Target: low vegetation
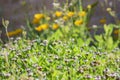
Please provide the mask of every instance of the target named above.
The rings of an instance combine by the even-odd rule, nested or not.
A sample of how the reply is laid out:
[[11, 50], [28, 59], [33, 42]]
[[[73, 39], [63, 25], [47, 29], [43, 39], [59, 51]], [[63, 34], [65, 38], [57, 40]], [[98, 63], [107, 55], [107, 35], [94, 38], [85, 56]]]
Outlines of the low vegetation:
[[[80, 4], [78, 4], [75, 6], [69, 7], [69, 4], [64, 4], [64, 7], [59, 7], [59, 3], [55, 2], [54, 5], [54, 10], [50, 12], [45, 12], [45, 11], [38, 13], [37, 13], [33, 16], [33, 20], [31, 20], [27, 19], [27, 21], [26, 26], [27, 24], [29, 31], [24, 28], [18, 29], [14, 31], [8, 32], [7, 29], [9, 25], [9, 21], [3, 19], [2, 22], [6, 30], [6, 34], [5, 34], [8, 38], [8, 39], [4, 44], [4, 41], [0, 40], [0, 74], [0, 79], [3, 80], [120, 80], [120, 25], [118, 24], [106, 24], [106, 20], [102, 19], [100, 20], [101, 26], [93, 25], [95, 26], [89, 27], [88, 27], [92, 9], [93, 8], [97, 5], [97, 1], [93, 4], [89, 5], [84, 9], [81, 5], [81, 0], [78, 0]], [[102, 28], [103, 30], [104, 31], [100, 34], [96, 34], [97, 31]], [[110, 12], [110, 8], [106, 9]]]

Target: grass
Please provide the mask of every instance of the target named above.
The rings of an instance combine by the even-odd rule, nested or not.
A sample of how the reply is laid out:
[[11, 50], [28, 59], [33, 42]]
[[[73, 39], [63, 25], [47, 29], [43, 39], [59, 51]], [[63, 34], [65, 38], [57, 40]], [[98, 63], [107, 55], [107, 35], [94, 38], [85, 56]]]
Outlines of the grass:
[[[69, 11], [69, 8], [67, 8], [67, 11], [60, 10], [60, 11], [56, 10], [52, 12], [52, 13], [48, 15], [47, 13], [38, 13], [34, 15], [34, 17], [33, 21], [31, 21], [27, 19], [27, 23], [26, 23], [29, 28], [27, 32], [24, 28], [23, 30], [19, 29], [11, 32], [7, 32], [7, 28], [9, 24], [9, 21], [3, 20], [3, 24], [6, 30], [6, 36], [8, 36], [8, 42], [4, 43], [1, 40], [0, 44], [0, 76], [0, 80], [119, 80], [120, 78], [120, 29], [119, 24], [107, 24], [106, 25], [105, 20], [101, 21], [103, 25], [102, 26], [104, 32], [98, 35], [97, 36], [96, 32], [101, 26], [99, 26], [88, 27], [89, 20], [88, 20], [90, 13], [92, 9], [90, 4], [89, 7], [87, 11], [84, 11], [80, 5], [76, 5], [81, 9], [76, 11]], [[91, 36], [90, 31], [90, 30], [94, 30], [94, 32]], [[21, 36], [18, 34], [22, 33]], [[17, 36], [18, 37], [13, 37], [13, 36]], [[77, 15], [79, 12], [79, 16]]]
[[76, 39], [70, 39], [67, 41], [62, 41], [58, 40], [54, 41], [55, 40], [51, 41], [43, 40], [45, 41], [33, 40], [25, 40], [21, 38], [17, 38], [17, 39], [12, 42], [13, 43], [5, 44], [1, 49], [0, 54], [1, 52], [0, 61], [1, 79], [9, 79], [7, 80], [15, 79], [15, 80], [19, 79], [24, 80], [32, 78], [35, 79], [41, 80], [45, 79], [50, 80], [86, 80], [90, 79], [91, 80], [95, 80], [95, 78], [98, 78], [110, 80], [115, 80], [115, 78], [120, 76], [120, 68], [119, 70], [120, 64], [120, 54], [119, 56], [120, 49], [118, 48], [116, 48], [111, 51], [107, 50], [103, 48], [96, 48], [93, 46], [88, 46], [88, 44], [84, 44], [83, 42], [83, 45], [79, 44], [77, 40], [76, 42]]

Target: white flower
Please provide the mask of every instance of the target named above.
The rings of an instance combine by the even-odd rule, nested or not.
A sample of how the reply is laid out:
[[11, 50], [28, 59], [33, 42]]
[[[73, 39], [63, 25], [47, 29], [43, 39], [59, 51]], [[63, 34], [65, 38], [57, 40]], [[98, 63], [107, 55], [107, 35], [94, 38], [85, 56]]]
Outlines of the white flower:
[[95, 28], [99, 27], [96, 25], [91, 26], [94, 28]]
[[60, 3], [56, 2], [54, 2], [53, 5], [53, 7], [58, 8], [60, 5]]
[[113, 6], [113, 2], [109, 2], [109, 6], [112, 7]]

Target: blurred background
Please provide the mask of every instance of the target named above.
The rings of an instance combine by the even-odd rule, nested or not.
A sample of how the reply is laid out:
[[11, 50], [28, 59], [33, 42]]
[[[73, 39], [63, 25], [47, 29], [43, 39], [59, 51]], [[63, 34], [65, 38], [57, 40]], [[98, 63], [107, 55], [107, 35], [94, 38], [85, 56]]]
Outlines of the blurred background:
[[[52, 10], [53, 6], [52, 4], [54, 0], [0, 0], [0, 29], [2, 29], [2, 24], [1, 22], [2, 18], [6, 19], [10, 21], [10, 24], [8, 28], [9, 31], [13, 30], [17, 28], [20, 28], [22, 25], [27, 26], [25, 25], [26, 23], [26, 18], [28, 18], [32, 19], [34, 14], [37, 13], [38, 13], [46, 7], [47, 10]], [[118, 18], [120, 17], [119, 12], [120, 14], [120, 7], [119, 3], [120, 5], [120, 0], [83, 0], [83, 6], [85, 7], [90, 4], [94, 4], [97, 1], [99, 1], [98, 5], [94, 8], [94, 12], [89, 25], [102, 25], [99, 22], [100, 19], [105, 18], [107, 19], [107, 23], [113, 23], [115, 22], [113, 17], [112, 17], [107, 13], [106, 8], [110, 7], [111, 8], [114, 10], [118, 17]], [[57, 0], [62, 4], [63, 2], [64, 4], [66, 0]], [[71, 0], [69, 0], [70, 3]]]

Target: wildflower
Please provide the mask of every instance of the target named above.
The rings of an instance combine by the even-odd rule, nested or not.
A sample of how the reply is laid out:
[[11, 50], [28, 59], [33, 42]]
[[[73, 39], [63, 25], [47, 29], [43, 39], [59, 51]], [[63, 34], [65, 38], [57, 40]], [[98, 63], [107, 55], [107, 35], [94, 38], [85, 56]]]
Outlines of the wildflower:
[[48, 28], [48, 24], [42, 24], [41, 26], [43, 30], [49, 29]]
[[33, 76], [33, 72], [28, 72], [28, 76], [30, 77]]
[[86, 12], [84, 11], [80, 12], [77, 14], [81, 17], [84, 17], [86, 14]]
[[105, 24], [106, 23], [106, 19], [104, 18], [99, 21], [101, 24]]
[[40, 71], [42, 70], [42, 67], [40, 66], [36, 68]]
[[43, 27], [39, 26], [35, 28], [35, 30], [40, 32], [41, 30], [42, 32], [42, 28]]
[[116, 29], [115, 31], [114, 29], [114, 34], [119, 34], [120, 33], [120, 29]]
[[56, 17], [61, 17], [62, 16], [62, 12], [60, 11], [56, 11], [55, 14]]
[[93, 61], [92, 63], [91, 61], [91, 66], [96, 66], [100, 65], [100, 62], [98, 61]]
[[73, 23], [77, 26], [78, 26], [82, 24], [83, 22], [83, 20], [77, 20]]
[[99, 26], [96, 25], [91, 26], [95, 29]]
[[17, 35], [21, 33], [22, 33], [22, 29], [18, 29], [14, 31], [12, 31], [7, 33], [6, 35], [10, 37], [13, 36]]
[[97, 80], [101, 80], [101, 76], [95, 76], [95, 78], [93, 79]]
[[70, 11], [70, 12], [67, 13], [68, 18], [69, 17], [72, 17], [75, 13]]
[[43, 24], [35, 28], [35, 30], [40, 31], [48, 29], [48, 24]]
[[10, 77], [12, 75], [9, 73], [4, 73], [5, 78], [6, 77]]
[[43, 18], [44, 16], [44, 14], [37, 13], [39, 14], [35, 14], [34, 17], [34, 18], [39, 20]]
[[64, 60], [66, 63], [70, 62], [70, 59], [66, 59]]
[[22, 29], [18, 29], [14, 32], [17, 34], [21, 33], [22, 31]]
[[57, 66], [57, 70], [58, 68], [59, 70], [63, 68], [63, 67], [64, 66], [61, 65]]
[[52, 60], [48, 60], [49, 63], [52, 63], [54, 61]]
[[62, 18], [54, 20], [55, 23], [59, 23], [59, 25], [63, 25], [64, 23], [63, 19]]
[[31, 22], [34, 24], [38, 24], [40, 20], [40, 19], [44, 18], [44, 14], [43, 14], [37, 13], [39, 14], [35, 14], [34, 17], [33, 21]]
[[17, 37], [16, 40], [21, 40], [22, 38], [21, 37]]
[[43, 44], [44, 46], [48, 45], [48, 40], [43, 40]]
[[63, 16], [63, 20], [66, 21], [68, 20], [68, 17], [67, 16]]
[[117, 73], [110, 73], [108, 76], [112, 78], [113, 78], [117, 77]]
[[34, 24], [38, 24], [39, 23], [39, 19], [34, 18], [32, 22]]
[[62, 44], [62, 40], [61, 42], [59, 39], [58, 44]]
[[92, 9], [90, 8], [93, 6], [89, 5], [87, 7], [88, 9]]
[[84, 73], [84, 69], [83, 68], [79, 68], [78, 72], [80, 73]]
[[12, 58], [13, 62], [14, 61], [18, 60], [16, 58]]
[[2, 19], [2, 24], [6, 29], [8, 27], [9, 23], [9, 21], [7, 20]]
[[59, 7], [60, 5], [60, 3], [54, 2], [53, 5], [55, 8]]
[[109, 12], [113, 10], [111, 8], [107, 8], [107, 9], [105, 10]]
[[55, 60], [58, 60], [59, 58], [56, 54], [54, 57]]
[[55, 30], [60, 26], [57, 24], [53, 24], [52, 29]]
[[86, 80], [87, 79], [91, 79], [92, 77], [92, 76], [88, 74], [89, 75], [85, 75]]

